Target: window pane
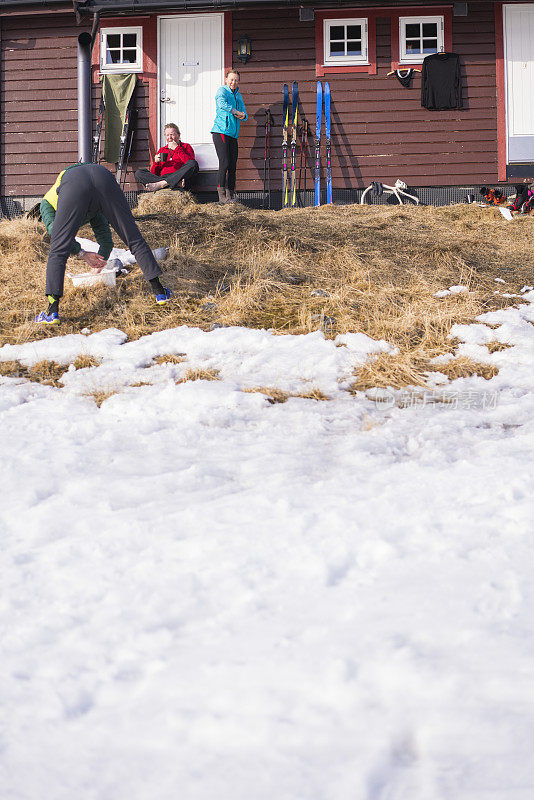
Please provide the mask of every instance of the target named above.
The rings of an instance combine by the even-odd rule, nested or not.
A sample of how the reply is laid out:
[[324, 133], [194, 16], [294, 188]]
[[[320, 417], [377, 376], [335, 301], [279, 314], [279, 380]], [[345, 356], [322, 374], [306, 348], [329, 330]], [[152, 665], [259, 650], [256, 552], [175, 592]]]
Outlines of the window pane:
[[423, 37], [433, 38], [437, 38], [437, 23], [424, 23], [422, 26], [423, 33]]
[[423, 53], [437, 52], [437, 39], [423, 39]]
[[414, 40], [408, 41], [407, 39], [406, 44], [406, 52], [409, 53], [421, 53], [420, 40]]
[[137, 38], [136, 34], [123, 34], [123, 46], [130, 48], [135, 48], [137, 44]]
[[362, 54], [361, 42], [347, 42], [347, 55], [352, 56], [358, 56]]
[[330, 55], [333, 56], [345, 55], [345, 47], [344, 42], [332, 42], [330, 46]]
[[405, 30], [407, 38], [419, 38], [420, 34], [420, 23], [415, 24], [411, 23], [406, 25], [406, 29]]
[[347, 25], [347, 39], [356, 40], [361, 40], [362, 33], [361, 30], [361, 25]]
[[111, 50], [108, 48], [106, 52], [106, 63], [110, 64], [117, 63], [121, 63], [121, 59], [120, 50]]
[[137, 49], [125, 49], [123, 52], [123, 63], [136, 63], [137, 57]]
[[330, 40], [344, 40], [345, 36], [345, 30], [344, 26], [330, 26]]
[[120, 34], [108, 34], [107, 37], [107, 47], [110, 48], [120, 48], [121, 43], [120, 40]]

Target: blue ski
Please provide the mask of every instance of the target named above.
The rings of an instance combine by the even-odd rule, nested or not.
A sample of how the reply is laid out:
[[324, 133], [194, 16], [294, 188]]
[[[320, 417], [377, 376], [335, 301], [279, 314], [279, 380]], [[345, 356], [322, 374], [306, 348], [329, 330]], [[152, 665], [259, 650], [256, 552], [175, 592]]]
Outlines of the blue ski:
[[291, 180], [290, 203], [291, 206], [296, 206], [297, 201], [296, 178], [296, 155], [297, 133], [298, 101], [298, 85], [296, 81], [294, 81], [292, 87], [292, 115], [293, 121], [291, 141]]
[[288, 85], [284, 83], [283, 88], [283, 112], [282, 117], [283, 129], [282, 152], [282, 207], [288, 207], [288, 175], [287, 162], [289, 107], [289, 92]]
[[316, 118], [315, 152], [315, 205], [319, 207], [321, 203], [320, 174], [320, 157], [321, 135], [322, 110], [323, 100], [322, 83], [317, 81], [317, 95]]
[[326, 177], [327, 199], [327, 204], [332, 204], [332, 180], [331, 157], [331, 125], [330, 102], [330, 87], [328, 81], [325, 84], [325, 96], [324, 100], [325, 110], [325, 123], [326, 157]]

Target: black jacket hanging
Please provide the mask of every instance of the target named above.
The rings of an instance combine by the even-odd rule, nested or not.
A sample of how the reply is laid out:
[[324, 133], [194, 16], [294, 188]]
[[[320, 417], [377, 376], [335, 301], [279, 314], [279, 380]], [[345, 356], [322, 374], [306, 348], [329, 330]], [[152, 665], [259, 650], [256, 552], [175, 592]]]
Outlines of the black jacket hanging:
[[459, 55], [454, 53], [437, 53], [426, 57], [423, 61], [421, 92], [421, 100], [422, 106], [430, 110], [437, 110], [456, 109], [462, 107], [461, 88], [461, 76]]

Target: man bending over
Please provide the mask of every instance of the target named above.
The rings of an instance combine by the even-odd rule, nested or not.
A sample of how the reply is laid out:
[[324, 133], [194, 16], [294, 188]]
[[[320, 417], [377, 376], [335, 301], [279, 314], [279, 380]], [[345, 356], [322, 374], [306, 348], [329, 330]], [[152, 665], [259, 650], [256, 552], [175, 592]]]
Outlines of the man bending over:
[[[97, 273], [102, 270], [113, 247], [110, 224], [131, 251], [154, 292], [156, 303], [163, 304], [168, 302], [172, 293], [160, 283], [161, 270], [150, 248], [141, 234], [123, 193], [113, 175], [100, 164], [75, 164], [62, 171], [53, 186], [44, 197], [40, 207], [42, 219], [51, 237], [51, 246], [47, 264], [46, 279], [46, 293], [49, 303], [47, 310], [42, 312], [33, 321], [37, 323], [59, 324], [59, 301], [63, 294], [64, 279], [67, 259], [71, 254], [78, 255]], [[92, 226], [100, 248], [98, 254], [84, 251], [75, 240], [79, 228], [89, 222]]]

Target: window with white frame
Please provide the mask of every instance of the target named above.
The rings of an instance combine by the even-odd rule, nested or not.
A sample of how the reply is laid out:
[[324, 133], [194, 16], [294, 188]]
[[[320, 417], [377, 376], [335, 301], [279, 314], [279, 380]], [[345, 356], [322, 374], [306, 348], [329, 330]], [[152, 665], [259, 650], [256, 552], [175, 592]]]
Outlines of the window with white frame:
[[142, 71], [142, 27], [128, 27], [126, 28], [105, 28], [100, 30], [100, 66], [102, 74], [112, 72], [123, 73], [138, 72]]
[[399, 17], [399, 51], [400, 63], [419, 63], [428, 55], [444, 51], [444, 16], [426, 17]]
[[349, 19], [325, 19], [323, 31], [324, 49], [324, 65], [338, 64], [347, 65], [368, 64], [368, 27], [366, 18], [351, 18]]

